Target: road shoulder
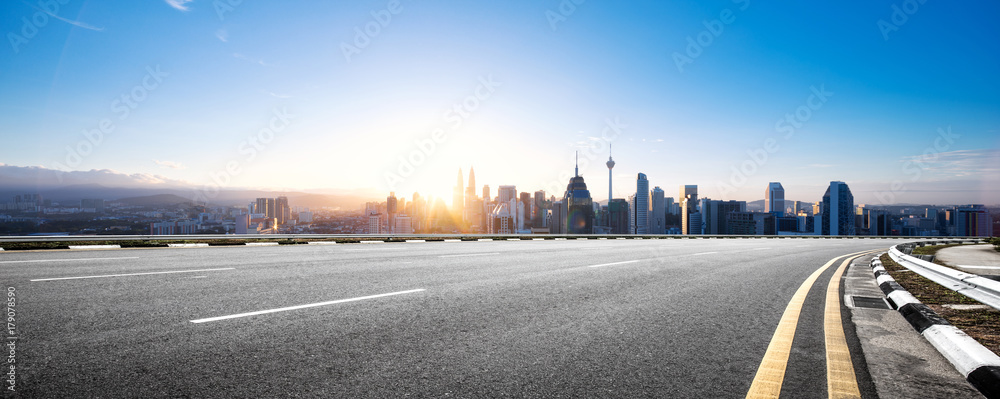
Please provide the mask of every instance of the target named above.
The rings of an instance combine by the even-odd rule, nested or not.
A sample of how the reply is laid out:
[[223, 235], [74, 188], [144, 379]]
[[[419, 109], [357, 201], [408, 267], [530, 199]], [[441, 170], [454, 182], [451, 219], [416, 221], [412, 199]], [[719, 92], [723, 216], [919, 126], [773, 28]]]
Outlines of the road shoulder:
[[868, 263], [872, 257], [866, 256], [855, 260], [846, 273], [844, 291], [848, 301], [852, 321], [873, 383], [880, 398], [942, 397], [959, 398], [982, 398], [981, 394], [965, 380], [943, 356], [917, 332], [910, 325], [898, 312], [891, 309], [878, 309], [852, 306], [854, 297], [885, 298], [876, 284]]

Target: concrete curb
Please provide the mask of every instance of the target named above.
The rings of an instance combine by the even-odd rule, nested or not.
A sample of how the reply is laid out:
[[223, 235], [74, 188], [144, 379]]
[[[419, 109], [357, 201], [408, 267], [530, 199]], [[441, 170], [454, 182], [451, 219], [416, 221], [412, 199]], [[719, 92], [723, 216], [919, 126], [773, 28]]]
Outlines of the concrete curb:
[[876, 282], [887, 297], [891, 306], [902, 314], [909, 324], [944, 356], [965, 378], [972, 385], [988, 398], [1000, 398], [1000, 357], [948, 322], [931, 309], [919, 301], [896, 282], [883, 267], [877, 256], [870, 263]]
[[209, 247], [209, 243], [170, 243], [172, 244], [167, 244], [168, 247], [175, 248], [184, 248], [205, 247]]
[[121, 249], [121, 245], [82, 245], [78, 246], [74, 245], [70, 245], [69, 249], [81, 250], [102, 249]]
[[276, 242], [249, 242], [244, 244], [246, 245], [244, 246], [277, 246], [280, 244]]

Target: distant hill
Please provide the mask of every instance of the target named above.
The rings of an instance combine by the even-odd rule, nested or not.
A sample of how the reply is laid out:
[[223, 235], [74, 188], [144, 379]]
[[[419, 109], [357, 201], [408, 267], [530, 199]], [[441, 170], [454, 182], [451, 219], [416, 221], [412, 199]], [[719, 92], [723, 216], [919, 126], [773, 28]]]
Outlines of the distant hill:
[[183, 204], [195, 204], [190, 199], [171, 194], [157, 194], [157, 195], [123, 198], [117, 200], [117, 201], [127, 205], [138, 206], [173, 206]]

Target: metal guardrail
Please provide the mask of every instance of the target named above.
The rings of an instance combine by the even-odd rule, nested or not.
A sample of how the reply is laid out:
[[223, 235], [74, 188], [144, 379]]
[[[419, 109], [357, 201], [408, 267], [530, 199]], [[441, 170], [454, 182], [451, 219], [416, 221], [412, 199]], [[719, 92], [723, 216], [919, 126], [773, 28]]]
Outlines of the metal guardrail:
[[[215, 234], [211, 235], [76, 235], [40, 236], [0, 236], [0, 243], [9, 242], [55, 242], [100, 241], [192, 241], [215, 240], [300, 240], [305, 239], [324, 240], [369, 241], [398, 241], [420, 239], [434, 240], [451, 239], [475, 240], [480, 239], [515, 239], [530, 240], [538, 238], [551, 239], [559, 238], [614, 239], [744, 239], [913, 239], [926, 239], [937, 240], [950, 238], [948, 237], [861, 236], [782, 235], [642, 235], [580, 234], [576, 235], [564, 234], [415, 234], [378, 235], [356, 234], [277, 234], [255, 235], [234, 235]], [[980, 241], [979, 237], [969, 237], [965, 239]]]
[[[1000, 310], [1000, 282], [992, 280], [973, 274], [963, 272], [919, 259], [906, 253], [912, 251], [912, 246], [901, 244], [890, 248], [888, 254], [894, 261], [914, 272], [943, 286], [997, 309]], [[951, 243], [963, 241], [947, 241]]]

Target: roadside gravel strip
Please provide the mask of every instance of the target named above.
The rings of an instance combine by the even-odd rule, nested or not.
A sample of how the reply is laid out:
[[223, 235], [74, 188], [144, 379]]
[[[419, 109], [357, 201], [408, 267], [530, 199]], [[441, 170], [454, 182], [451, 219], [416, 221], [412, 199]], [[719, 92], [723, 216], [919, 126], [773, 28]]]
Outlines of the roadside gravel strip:
[[877, 283], [894, 309], [898, 310], [917, 332], [924, 336], [969, 382], [988, 398], [1000, 398], [1000, 357], [951, 324], [917, 299], [896, 282], [883, 267], [881, 261], [876, 258], [870, 264]]

